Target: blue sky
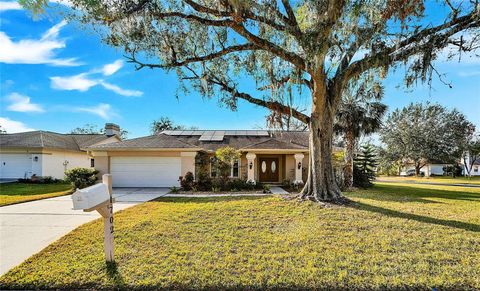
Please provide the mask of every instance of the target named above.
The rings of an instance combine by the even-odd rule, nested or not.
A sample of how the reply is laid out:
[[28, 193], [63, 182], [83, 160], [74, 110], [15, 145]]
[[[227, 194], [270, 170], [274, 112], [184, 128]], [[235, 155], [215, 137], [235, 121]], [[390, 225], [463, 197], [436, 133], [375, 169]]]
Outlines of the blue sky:
[[[175, 73], [167, 74], [160, 70], [145, 69], [138, 71], [123, 58], [123, 53], [103, 44], [94, 32], [79, 28], [78, 24], [66, 24], [58, 14], [35, 20], [13, 2], [0, 2], [0, 110], [0, 125], [9, 132], [14, 132], [37, 129], [65, 132], [87, 123], [102, 126], [106, 122], [114, 122], [129, 131], [130, 138], [149, 134], [150, 123], [161, 116], [168, 116], [180, 124], [206, 129], [250, 129], [263, 125], [266, 110], [244, 102], [239, 103], [238, 111], [234, 112], [219, 105], [216, 99], [204, 100], [196, 92], [176, 98], [178, 83]], [[402, 69], [389, 74], [385, 81], [386, 90], [384, 101], [390, 110], [407, 105], [411, 102], [426, 101], [436, 102], [461, 111], [480, 128], [480, 58], [464, 58], [462, 63], [439, 61], [439, 67], [453, 85], [451, 89], [435, 80], [432, 91], [427, 85], [421, 84], [407, 91], [402, 86]]]

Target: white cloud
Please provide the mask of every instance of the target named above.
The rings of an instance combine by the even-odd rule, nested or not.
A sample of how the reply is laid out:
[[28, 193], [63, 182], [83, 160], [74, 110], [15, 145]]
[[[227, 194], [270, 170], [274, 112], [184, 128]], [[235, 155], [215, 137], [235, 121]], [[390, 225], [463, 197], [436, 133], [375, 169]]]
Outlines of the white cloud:
[[0, 1], [0, 12], [11, 10], [21, 10], [24, 8], [16, 1]]
[[105, 88], [105, 89], [110, 90], [120, 95], [130, 97], [139, 97], [143, 95], [143, 93], [142, 91], [134, 90], [123, 89], [113, 84], [107, 83], [102, 81], [100, 84]]
[[11, 102], [12, 102], [7, 108], [7, 110], [11, 111], [22, 112], [33, 112], [40, 113], [46, 111], [38, 104], [31, 103], [30, 97], [26, 96], [17, 93], [13, 93], [6, 97]]
[[112, 75], [113, 74], [123, 67], [123, 61], [121, 60], [116, 60], [116, 61], [110, 64], [107, 64], [103, 66], [102, 71], [103, 75], [108, 76]]
[[32, 131], [35, 129], [30, 128], [24, 124], [25, 123], [19, 121], [15, 121], [5, 117], [0, 117], [0, 126], [9, 133], [14, 133], [21, 132]]
[[113, 68], [106, 69], [104, 68], [110, 65], [114, 65], [116, 62], [111, 64], [105, 65], [101, 71], [97, 70], [91, 71], [87, 73], [82, 73], [77, 75], [64, 77], [58, 76], [50, 77], [51, 83], [51, 88], [59, 90], [77, 90], [83, 92], [88, 91], [92, 87], [100, 85], [106, 89], [114, 92], [120, 95], [130, 97], [138, 97], [143, 95], [143, 91], [124, 89], [114, 84], [109, 83], [101, 79], [97, 79], [89, 77], [91, 75], [108, 72], [108, 74], [112, 74], [120, 68], [117, 63]]
[[56, 50], [67, 47], [64, 40], [58, 39], [60, 29], [66, 25], [66, 21], [62, 21], [45, 32], [40, 39], [22, 39], [18, 41], [14, 41], [7, 35], [3, 32], [0, 32], [0, 43], [2, 44], [0, 47], [0, 62], [11, 64], [47, 64], [57, 66], [76, 66], [80, 65], [75, 58], [70, 58], [64, 59], [60, 58], [56, 58]]
[[110, 104], [101, 103], [96, 106], [88, 107], [81, 107], [74, 109], [74, 111], [81, 112], [85, 112], [96, 115], [106, 120], [108, 120], [118, 115], [112, 110], [112, 109]]
[[87, 73], [83, 73], [77, 75], [65, 77], [56, 76], [54, 77], [50, 77], [51, 81], [51, 87], [58, 90], [76, 90], [84, 92], [90, 89], [90, 88], [99, 84], [99, 80], [90, 79], [87, 77]]

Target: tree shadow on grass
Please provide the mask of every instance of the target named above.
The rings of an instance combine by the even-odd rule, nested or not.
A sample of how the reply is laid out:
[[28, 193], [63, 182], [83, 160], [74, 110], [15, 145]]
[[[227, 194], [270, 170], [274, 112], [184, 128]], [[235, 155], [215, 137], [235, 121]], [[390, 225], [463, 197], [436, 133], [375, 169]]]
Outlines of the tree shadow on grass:
[[151, 202], [162, 202], [183, 203], [214, 203], [231, 201], [252, 200], [259, 200], [273, 197], [277, 197], [273, 195], [271, 196], [227, 196], [205, 197], [160, 197], [150, 201]]
[[374, 187], [367, 190], [353, 192], [349, 192], [347, 196], [351, 197], [366, 198], [374, 200], [384, 201], [401, 202], [437, 203], [443, 203], [438, 201], [430, 200], [432, 198], [436, 198], [452, 200], [460, 200], [476, 202], [480, 202], [480, 193], [465, 192], [445, 190], [422, 188], [411, 185], [404, 185], [400, 186], [396, 185], [388, 185], [376, 184]]
[[459, 229], [476, 232], [480, 232], [480, 225], [469, 223], [457, 221], [453, 220], [441, 219], [425, 216], [415, 214], [407, 213], [381, 207], [375, 206], [360, 202], [355, 202], [351, 207], [358, 209], [372, 212], [377, 213], [391, 217], [417, 221], [420, 222], [438, 225], [456, 228]]
[[125, 282], [122, 276], [119, 272], [117, 263], [115, 262], [106, 262], [106, 272], [108, 277], [112, 282], [114, 284], [115, 288], [119, 288], [121, 289], [125, 287]]

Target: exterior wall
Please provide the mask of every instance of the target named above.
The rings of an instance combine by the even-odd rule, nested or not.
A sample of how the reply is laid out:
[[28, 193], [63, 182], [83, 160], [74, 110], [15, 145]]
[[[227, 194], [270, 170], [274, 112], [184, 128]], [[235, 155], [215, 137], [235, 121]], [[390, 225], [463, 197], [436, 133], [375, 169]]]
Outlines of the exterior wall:
[[294, 181], [295, 179], [295, 162], [294, 155], [290, 154], [291, 155], [286, 155], [285, 159], [286, 175], [285, 179], [290, 181]]
[[[28, 179], [33, 175], [42, 176], [51, 176], [58, 179], [63, 179], [65, 170], [77, 167], [85, 167], [90, 168], [90, 158], [86, 152], [75, 152], [56, 150], [41, 149], [37, 150], [31, 149], [10, 149], [1, 151], [2, 154], [24, 154], [28, 156], [32, 164], [24, 170]], [[65, 160], [68, 162], [66, 166], [64, 164]], [[17, 177], [22, 179], [23, 177]]]
[[103, 174], [107, 174], [110, 173], [110, 159], [109, 157], [105, 155], [106, 156], [94, 156], [94, 159], [95, 169], [99, 171], [98, 178], [102, 177]]
[[473, 165], [472, 169], [470, 174], [472, 175], [470, 176], [480, 176], [480, 165]]
[[43, 157], [42, 170], [42, 176], [51, 176], [55, 178], [62, 179], [64, 178], [64, 172], [69, 169], [77, 167], [90, 168], [90, 157], [84, 152], [73, 152], [63, 151], [45, 150], [42, 156]]
[[196, 152], [183, 152], [179, 155], [181, 155], [181, 172], [184, 177], [186, 173], [189, 172], [193, 173], [195, 176], [195, 160]]

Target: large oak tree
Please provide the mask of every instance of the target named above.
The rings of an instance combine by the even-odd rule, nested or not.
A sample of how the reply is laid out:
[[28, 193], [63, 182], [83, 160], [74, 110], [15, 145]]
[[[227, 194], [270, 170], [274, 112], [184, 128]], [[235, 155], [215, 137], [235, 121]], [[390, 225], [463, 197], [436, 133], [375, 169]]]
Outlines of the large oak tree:
[[[363, 75], [373, 72], [384, 73], [402, 63], [410, 67], [406, 78], [408, 85], [418, 78], [428, 80], [434, 70], [432, 63], [444, 47], [455, 46], [457, 53], [474, 50], [479, 45], [479, 6], [477, 1], [428, 1], [429, 8], [445, 12], [442, 19], [426, 16], [424, 0], [321, 0], [315, 1], [257, 0], [71, 0], [80, 20], [95, 25], [110, 45], [124, 48], [129, 58], [139, 68], [157, 68], [176, 71], [185, 90], [195, 89], [206, 96], [219, 96], [220, 102], [235, 110], [240, 99], [285, 114], [289, 114], [310, 126], [310, 159], [307, 182], [302, 197], [318, 201], [337, 201], [343, 198], [335, 180], [332, 167], [332, 139], [334, 118], [344, 89]], [[283, 96], [292, 90], [309, 91], [311, 109], [308, 114], [295, 110], [293, 106], [281, 102]], [[247, 92], [243, 82], [247, 76], [255, 80], [256, 90]], [[43, 4], [45, 0], [24, 0], [26, 5]]]

